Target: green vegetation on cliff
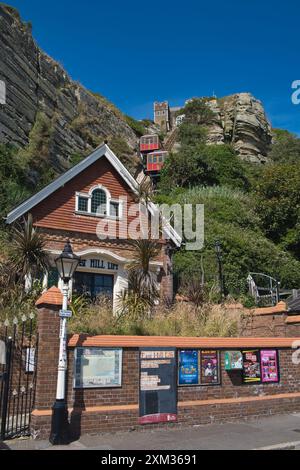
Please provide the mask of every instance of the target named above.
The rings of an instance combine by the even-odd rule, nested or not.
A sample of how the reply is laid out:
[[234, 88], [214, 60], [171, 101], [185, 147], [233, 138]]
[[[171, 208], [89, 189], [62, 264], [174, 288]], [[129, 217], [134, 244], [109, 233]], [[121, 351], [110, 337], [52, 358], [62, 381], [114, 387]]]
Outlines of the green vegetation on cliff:
[[171, 153], [162, 172], [157, 199], [159, 203], [204, 204], [205, 212], [205, 245], [202, 251], [186, 251], [183, 247], [175, 256], [175, 271], [184, 286], [185, 281], [195, 275], [211, 288], [218, 284], [218, 270], [215, 251], [215, 243], [218, 239], [222, 243], [224, 269], [227, 291], [237, 299], [247, 292], [247, 276], [249, 272], [260, 272], [273, 276], [281, 282], [281, 286], [287, 288], [300, 288], [300, 139], [286, 131], [274, 130], [274, 141], [269, 153], [269, 161], [265, 166], [242, 162], [230, 145], [206, 145], [206, 130], [211, 118], [210, 113], [203, 112], [204, 100], [188, 104], [185, 109], [188, 113], [188, 118], [180, 127], [179, 136], [181, 147], [177, 153]]

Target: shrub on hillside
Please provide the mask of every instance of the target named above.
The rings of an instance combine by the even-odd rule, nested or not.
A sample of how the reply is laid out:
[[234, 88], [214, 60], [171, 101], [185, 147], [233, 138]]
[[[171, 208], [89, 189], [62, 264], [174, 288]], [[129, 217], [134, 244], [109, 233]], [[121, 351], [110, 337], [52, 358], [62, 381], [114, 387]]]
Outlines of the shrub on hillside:
[[178, 153], [171, 153], [168, 157], [161, 173], [161, 178], [159, 187], [162, 192], [169, 192], [170, 188], [179, 187], [190, 187], [202, 185], [208, 186], [219, 185], [226, 185], [237, 188], [249, 189], [249, 184], [243, 164], [233, 150], [231, 146], [227, 145], [209, 145], [199, 144], [194, 146], [190, 145], [186, 145], [182, 146]]

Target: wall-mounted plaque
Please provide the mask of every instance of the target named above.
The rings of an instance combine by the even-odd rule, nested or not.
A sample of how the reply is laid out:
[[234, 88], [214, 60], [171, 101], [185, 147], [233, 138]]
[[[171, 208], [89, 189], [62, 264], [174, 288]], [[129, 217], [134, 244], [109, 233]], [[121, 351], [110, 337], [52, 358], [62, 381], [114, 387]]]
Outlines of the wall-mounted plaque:
[[76, 388], [86, 388], [121, 387], [122, 383], [122, 349], [118, 348], [90, 348], [80, 347], [75, 349], [75, 363], [74, 386]]
[[176, 348], [144, 348], [140, 350], [140, 390], [139, 411], [140, 413], [139, 424], [146, 424], [164, 422], [173, 422], [177, 420], [177, 377], [176, 368], [177, 370], [176, 352]]

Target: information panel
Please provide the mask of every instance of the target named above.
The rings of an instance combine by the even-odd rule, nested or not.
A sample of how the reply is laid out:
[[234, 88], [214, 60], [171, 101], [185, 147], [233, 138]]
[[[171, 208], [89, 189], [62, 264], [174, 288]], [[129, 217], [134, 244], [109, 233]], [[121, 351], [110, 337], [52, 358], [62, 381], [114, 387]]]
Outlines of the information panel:
[[278, 354], [276, 350], [260, 350], [261, 368], [261, 375], [263, 383], [279, 383]]
[[140, 390], [139, 411], [140, 415], [139, 420], [139, 424], [146, 424], [164, 422], [173, 422], [177, 420], [177, 385], [176, 348], [142, 348], [140, 351]]
[[96, 348], [88, 348], [80, 347], [75, 349], [75, 369], [74, 388], [89, 388], [112, 387], [121, 387], [122, 383], [122, 349]]
[[180, 350], [178, 360], [179, 361], [178, 368], [178, 381], [179, 385], [199, 385], [199, 350]]
[[260, 350], [247, 350], [242, 352], [243, 356], [243, 380], [245, 384], [254, 383], [261, 383], [260, 356]]
[[219, 356], [218, 351], [214, 350], [201, 350], [200, 355], [200, 381], [201, 385], [216, 385], [220, 384], [220, 373]]

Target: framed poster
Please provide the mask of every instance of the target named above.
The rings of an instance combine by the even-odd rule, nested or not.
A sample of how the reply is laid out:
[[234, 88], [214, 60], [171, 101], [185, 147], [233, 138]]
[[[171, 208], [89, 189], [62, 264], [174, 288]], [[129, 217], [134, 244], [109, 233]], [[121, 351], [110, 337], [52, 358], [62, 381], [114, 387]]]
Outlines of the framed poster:
[[246, 350], [242, 351], [243, 357], [243, 383], [248, 384], [255, 383], [253, 384], [261, 383], [260, 357], [260, 350]]
[[177, 353], [175, 348], [161, 348], [144, 348], [140, 349], [140, 382], [139, 405], [139, 424], [147, 424], [165, 422], [177, 422]]
[[263, 383], [279, 383], [279, 369], [278, 354], [277, 350], [260, 350], [261, 373], [261, 378]]
[[220, 385], [220, 367], [219, 354], [217, 350], [200, 350], [200, 385]]
[[90, 348], [80, 347], [75, 349], [75, 363], [74, 388], [99, 388], [122, 387], [122, 348], [100, 348], [96, 347]]
[[199, 385], [199, 350], [180, 350], [178, 354], [178, 383], [180, 386], [187, 385]]
[[242, 370], [243, 368], [243, 357], [241, 351], [225, 351], [224, 358], [225, 366], [225, 370], [229, 371], [238, 370]]

